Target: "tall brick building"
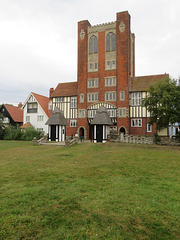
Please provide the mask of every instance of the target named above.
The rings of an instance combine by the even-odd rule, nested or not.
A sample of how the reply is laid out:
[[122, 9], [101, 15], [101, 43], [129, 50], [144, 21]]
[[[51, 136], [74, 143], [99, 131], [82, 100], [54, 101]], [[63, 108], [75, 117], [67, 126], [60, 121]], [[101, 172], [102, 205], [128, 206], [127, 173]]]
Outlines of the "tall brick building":
[[[148, 120], [149, 114], [142, 105], [142, 98], [146, 96], [149, 84], [160, 79], [169, 76], [165, 74], [148, 76], [135, 77], [135, 37], [130, 28], [130, 16], [128, 11], [117, 13], [115, 22], [107, 23], [99, 25], [93, 26], [86, 20], [78, 22], [78, 71], [77, 82], [65, 83], [59, 83], [55, 90], [51, 87], [50, 92], [50, 96], [52, 100], [52, 109], [58, 108], [63, 111], [64, 115], [68, 122], [66, 129], [66, 136], [71, 136], [77, 134], [82, 137], [96, 141], [106, 141], [108, 131], [113, 128], [120, 133], [140, 135], [152, 135], [155, 131], [155, 127], [148, 124]], [[52, 140], [59, 140], [58, 132], [59, 126], [56, 127], [56, 138]], [[51, 139], [51, 126], [49, 126], [49, 136]], [[102, 118], [107, 119], [104, 123]], [[96, 121], [92, 120], [96, 117]]]

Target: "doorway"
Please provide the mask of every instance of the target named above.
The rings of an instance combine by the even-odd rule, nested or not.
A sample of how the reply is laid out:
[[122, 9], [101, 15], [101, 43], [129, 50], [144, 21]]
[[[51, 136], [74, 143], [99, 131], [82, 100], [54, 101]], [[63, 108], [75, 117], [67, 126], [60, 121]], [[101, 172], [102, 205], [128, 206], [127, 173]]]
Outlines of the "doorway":
[[124, 135], [126, 135], [126, 131], [124, 127], [121, 127], [119, 131], [120, 131], [120, 136], [123, 132]]
[[51, 141], [56, 141], [56, 125], [51, 125]]
[[103, 125], [96, 125], [96, 134], [97, 142], [102, 142], [103, 138]]

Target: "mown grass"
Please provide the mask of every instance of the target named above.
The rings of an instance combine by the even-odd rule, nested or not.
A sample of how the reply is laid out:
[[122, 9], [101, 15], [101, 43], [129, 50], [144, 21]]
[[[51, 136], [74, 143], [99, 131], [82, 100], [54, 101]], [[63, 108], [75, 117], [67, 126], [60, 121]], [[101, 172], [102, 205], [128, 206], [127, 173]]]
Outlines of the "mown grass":
[[179, 148], [155, 146], [116, 144], [80, 144], [67, 148], [56, 146], [34, 146], [29, 142], [0, 141], [0, 239], [48, 239], [153, 239], [167, 240], [180, 238], [179, 229], [179, 169], [180, 152]]

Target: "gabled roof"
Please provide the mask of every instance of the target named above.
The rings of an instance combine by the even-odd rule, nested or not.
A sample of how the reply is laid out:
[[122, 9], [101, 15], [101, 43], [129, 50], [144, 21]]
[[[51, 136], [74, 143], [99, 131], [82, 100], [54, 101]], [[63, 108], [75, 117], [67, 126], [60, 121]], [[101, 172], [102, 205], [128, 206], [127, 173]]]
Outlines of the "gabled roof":
[[101, 106], [97, 111], [95, 116], [93, 120], [92, 120], [90, 124], [93, 125], [113, 125], [113, 123], [112, 123], [107, 111], [107, 109], [103, 106]]
[[23, 122], [23, 109], [22, 109], [18, 107], [6, 104], [4, 104], [4, 105], [6, 109], [7, 110], [14, 121], [15, 122], [21, 122], [19, 123]]
[[77, 95], [78, 83], [76, 82], [68, 82], [66, 83], [59, 83], [55, 90], [54, 91], [51, 95], [51, 97], [69, 96], [73, 96]]
[[50, 100], [48, 97], [35, 93], [31, 92], [26, 100], [23, 105], [23, 109], [24, 107], [28, 101], [31, 95], [33, 95], [44, 111], [48, 117], [50, 116], [52, 111], [48, 109], [48, 105]]
[[32, 91], [32, 93], [36, 99], [43, 109], [45, 113], [46, 113], [48, 117], [50, 116], [51, 112], [52, 111], [48, 110], [48, 104], [50, 100], [48, 97], [43, 96], [39, 94], [33, 93]]
[[46, 125], [57, 125], [64, 126], [68, 125], [68, 124], [66, 120], [62, 111], [58, 109], [55, 109], [55, 111], [52, 111], [52, 113], [49, 119], [48, 120], [45, 124]]
[[153, 75], [145, 76], [133, 77], [131, 80], [131, 87], [130, 91], [132, 92], [133, 91], [147, 91], [147, 90], [151, 84], [157, 82], [157, 81], [165, 79], [169, 77], [169, 74], [163, 74], [161, 75]]

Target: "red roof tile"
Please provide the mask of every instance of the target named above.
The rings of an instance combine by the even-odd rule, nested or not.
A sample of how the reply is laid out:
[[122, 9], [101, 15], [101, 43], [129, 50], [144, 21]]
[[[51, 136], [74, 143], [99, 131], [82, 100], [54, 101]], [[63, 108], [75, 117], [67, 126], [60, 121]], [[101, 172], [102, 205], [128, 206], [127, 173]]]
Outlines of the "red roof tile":
[[54, 91], [51, 95], [51, 97], [69, 96], [72, 96], [77, 95], [77, 90], [78, 86], [77, 82], [70, 82], [66, 83], [59, 83], [55, 90]]
[[50, 100], [49, 98], [38, 94], [32, 92], [32, 93], [36, 99], [43, 109], [45, 113], [46, 113], [48, 117], [51, 115], [51, 111], [49, 110], [48, 109], [48, 104]]
[[28, 122], [24, 124], [19, 128], [23, 129], [28, 128], [33, 128], [33, 127], [30, 122]]
[[160, 75], [153, 75], [145, 76], [135, 77], [131, 79], [131, 91], [147, 91], [147, 90], [152, 82], [153, 83], [154, 83], [160, 80], [167, 79], [165, 78], [169, 77], [169, 74], [164, 74]]
[[9, 113], [14, 121], [14, 122], [23, 123], [23, 109], [19, 108], [18, 107], [6, 104], [4, 104], [4, 105], [6, 109]]

